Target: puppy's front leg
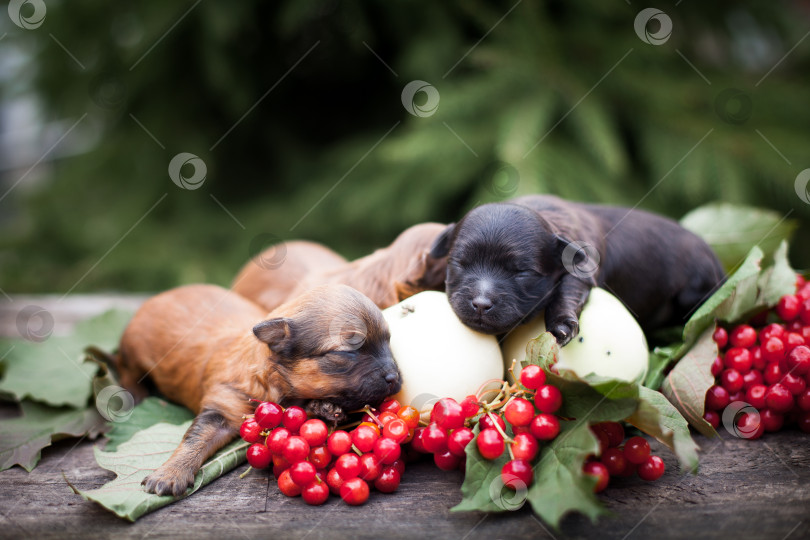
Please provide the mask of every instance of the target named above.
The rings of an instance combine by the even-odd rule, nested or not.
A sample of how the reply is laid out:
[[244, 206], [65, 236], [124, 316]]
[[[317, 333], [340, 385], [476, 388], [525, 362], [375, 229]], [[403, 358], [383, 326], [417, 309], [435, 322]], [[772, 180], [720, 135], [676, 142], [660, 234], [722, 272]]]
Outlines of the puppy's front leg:
[[592, 284], [586, 282], [567, 272], [560, 280], [556, 294], [545, 310], [545, 322], [546, 328], [557, 340], [560, 347], [565, 345], [578, 334], [578, 318], [588, 298]]
[[202, 411], [194, 420], [186, 432], [180, 445], [166, 462], [153, 473], [147, 476], [142, 482], [147, 492], [163, 495], [181, 496], [193, 483], [195, 475], [205, 461], [237, 435], [238, 431], [230, 425], [225, 416], [216, 410], [209, 408]]

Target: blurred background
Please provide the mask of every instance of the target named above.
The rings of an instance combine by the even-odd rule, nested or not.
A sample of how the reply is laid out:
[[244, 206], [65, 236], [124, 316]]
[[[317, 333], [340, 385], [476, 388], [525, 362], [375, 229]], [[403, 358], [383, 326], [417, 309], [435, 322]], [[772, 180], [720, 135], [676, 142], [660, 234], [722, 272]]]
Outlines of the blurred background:
[[808, 196], [799, 194], [797, 176], [810, 165], [810, 2], [656, 2], [657, 10], [642, 12], [647, 4], [620, 0], [544, 1], [222, 1], [163, 2], [12, 0], [0, 15], [0, 288], [7, 293], [118, 291], [154, 291], [189, 282], [228, 284], [242, 264], [260, 249], [280, 239], [305, 238], [322, 242], [352, 259], [390, 242], [403, 228], [421, 221], [453, 221], [474, 205], [528, 193], [550, 193], [573, 199], [641, 207], [677, 218], [705, 203], [723, 201], [767, 207], [800, 224], [790, 252], [795, 267], [810, 267]]

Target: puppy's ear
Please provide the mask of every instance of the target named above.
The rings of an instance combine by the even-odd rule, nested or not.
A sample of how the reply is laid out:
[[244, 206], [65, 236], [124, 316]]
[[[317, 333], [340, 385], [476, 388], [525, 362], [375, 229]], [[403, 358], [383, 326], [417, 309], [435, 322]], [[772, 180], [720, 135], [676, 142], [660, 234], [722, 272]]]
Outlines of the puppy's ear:
[[433, 290], [444, 291], [447, 265], [446, 258], [443, 257], [438, 259], [433, 257], [428, 250], [424, 250], [421, 254], [413, 259], [410, 264], [406, 274], [399, 280], [394, 283], [398, 301], [401, 301], [420, 292], [427, 290]]
[[580, 279], [591, 284], [593, 286], [597, 286], [595, 275], [599, 263], [598, 252], [596, 261], [590, 260], [590, 255], [587, 249], [594, 249], [588, 244], [581, 244], [573, 242], [558, 234], [554, 234], [552, 241], [554, 245], [553, 249], [554, 257], [554, 265], [559, 268], [571, 273]]
[[[552, 251], [554, 259], [557, 265], [562, 266], [562, 260], [563, 254], [568, 247], [570, 246], [574, 247], [573, 243], [565, 237], [558, 234], [552, 234]], [[584, 254], [578, 250], [574, 255], [574, 263], [580, 262], [584, 258]], [[579, 256], [580, 260], [576, 260]]]
[[456, 224], [451, 222], [447, 227], [435, 240], [432, 246], [428, 256], [438, 260], [448, 255], [450, 249], [451, 241]]
[[291, 320], [286, 318], [274, 318], [259, 323], [253, 327], [253, 333], [259, 340], [267, 344], [273, 352], [280, 353], [289, 347], [292, 335]]

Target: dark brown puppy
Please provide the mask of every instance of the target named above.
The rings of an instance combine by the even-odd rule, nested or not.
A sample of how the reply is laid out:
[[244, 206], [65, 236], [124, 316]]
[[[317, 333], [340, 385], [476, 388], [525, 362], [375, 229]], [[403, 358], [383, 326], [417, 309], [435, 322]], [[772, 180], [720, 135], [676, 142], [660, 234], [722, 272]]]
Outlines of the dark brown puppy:
[[[341, 283], [351, 286], [367, 296], [382, 309], [424, 290], [443, 290], [446, 270], [446, 261], [444, 257], [435, 258], [430, 255], [430, 249], [437, 237], [445, 230], [446, 226], [438, 223], [423, 223], [411, 227], [402, 232], [389, 246], [377, 250], [371, 254], [351, 262], [346, 262], [335, 253], [322, 246], [308, 242], [290, 242], [270, 248], [246, 264], [233, 281], [232, 290], [270, 311], [286, 299], [292, 298], [313, 287], [328, 283]], [[282, 252], [286, 255], [274, 269], [261, 262], [275, 258], [281, 259]]]
[[179, 446], [166, 463], [143, 480], [146, 490], [154, 493], [180, 495], [193, 483], [194, 477], [204, 461], [237, 435], [244, 415], [249, 414], [255, 405], [247, 401], [251, 398], [287, 404], [296, 400], [314, 400], [309, 409], [322, 414], [327, 411], [337, 414], [369, 404], [376, 404], [400, 389], [399, 371], [389, 348], [390, 333], [379, 309], [364, 296], [348, 286], [328, 285], [314, 289], [273, 311], [266, 320], [262, 309], [232, 292], [211, 285], [191, 285], [171, 290], [151, 298], [138, 311], [124, 332], [116, 364], [123, 386], [138, 396], [145, 394], [138, 382], [148, 375], [165, 396], [189, 408], [197, 415]]
[[447, 292], [454, 311], [465, 324], [476, 330], [491, 334], [506, 333], [544, 309], [546, 326], [562, 346], [578, 333], [578, 319], [591, 287], [600, 286], [615, 294], [633, 313], [646, 331], [685, 322], [685, 317], [725, 280], [723, 270], [716, 256], [704, 241], [672, 220], [640, 210], [570, 202], [551, 196], [536, 195], [518, 198], [504, 203], [485, 204], [474, 209], [455, 225], [450, 225], [434, 245], [431, 255], [437, 257], [448, 255]]

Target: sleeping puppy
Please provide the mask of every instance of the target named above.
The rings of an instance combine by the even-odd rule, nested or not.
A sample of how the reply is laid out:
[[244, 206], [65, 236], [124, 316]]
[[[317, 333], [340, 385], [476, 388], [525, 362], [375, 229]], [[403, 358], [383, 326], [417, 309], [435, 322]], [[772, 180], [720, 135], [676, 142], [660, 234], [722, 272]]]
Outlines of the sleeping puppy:
[[432, 257], [448, 256], [446, 285], [450, 303], [458, 317], [469, 327], [488, 334], [505, 334], [544, 310], [546, 326], [562, 347], [578, 333], [578, 318], [593, 286], [603, 287], [618, 297], [635, 316], [645, 331], [684, 323], [687, 316], [724, 281], [724, 272], [716, 256], [704, 241], [672, 220], [640, 210], [571, 202], [551, 196], [531, 195], [500, 203], [486, 204], [473, 209], [456, 224], [451, 224], [437, 240], [431, 252]]
[[[328, 283], [341, 283], [351, 286], [370, 298], [377, 306], [383, 309], [424, 290], [443, 290], [446, 270], [446, 259], [442, 257], [435, 258], [430, 255], [430, 249], [437, 237], [445, 230], [446, 226], [438, 223], [423, 223], [411, 227], [402, 232], [388, 247], [382, 248], [369, 255], [348, 263], [326, 247], [308, 242], [295, 241], [272, 247], [246, 264], [234, 280], [232, 290], [266, 309], [271, 310], [286, 299], [292, 298], [313, 287]], [[286, 252], [286, 259], [276, 268], [268, 268], [260, 262], [282, 252]]]
[[327, 285], [313, 289], [265, 316], [265, 311], [236, 294], [216, 286], [192, 285], [174, 289], [151, 298], [139, 309], [124, 332], [115, 361], [122, 385], [139, 398], [146, 393], [140, 383], [147, 375], [166, 397], [191, 409], [197, 415], [170, 459], [142, 481], [148, 493], [182, 495], [193, 482], [195, 475], [206, 459], [237, 436], [244, 416], [251, 413], [254, 406], [248, 399], [272, 401], [286, 406], [299, 400], [310, 400], [306, 410], [333, 422], [346, 412], [369, 404], [373, 406], [400, 390], [400, 374], [389, 347], [390, 333], [379, 309], [369, 299], [346, 285]]

